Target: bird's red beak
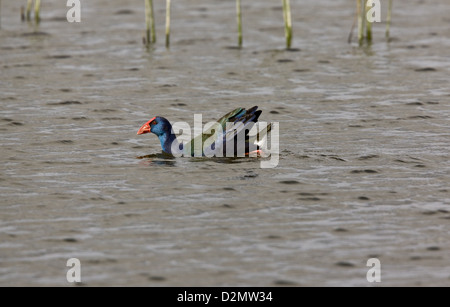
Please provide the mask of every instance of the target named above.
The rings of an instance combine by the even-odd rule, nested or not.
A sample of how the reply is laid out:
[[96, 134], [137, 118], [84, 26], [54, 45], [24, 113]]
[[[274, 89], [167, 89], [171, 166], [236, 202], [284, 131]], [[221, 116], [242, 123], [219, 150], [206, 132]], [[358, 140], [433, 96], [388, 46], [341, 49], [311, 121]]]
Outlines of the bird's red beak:
[[157, 117], [154, 117], [142, 126], [141, 127], [138, 131], [137, 134], [138, 135], [149, 133], [151, 132], [151, 130], [150, 123]]
[[149, 124], [147, 123], [145, 124], [141, 127], [137, 133], [137, 135], [139, 135], [151, 132], [151, 129]]

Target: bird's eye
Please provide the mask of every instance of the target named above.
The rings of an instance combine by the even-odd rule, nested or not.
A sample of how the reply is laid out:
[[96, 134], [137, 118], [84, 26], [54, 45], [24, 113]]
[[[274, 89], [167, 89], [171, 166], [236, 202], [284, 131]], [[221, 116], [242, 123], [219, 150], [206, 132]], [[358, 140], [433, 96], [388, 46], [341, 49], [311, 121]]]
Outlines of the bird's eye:
[[155, 120], [151, 122], [151, 125], [156, 125], [157, 124], [156, 120]]

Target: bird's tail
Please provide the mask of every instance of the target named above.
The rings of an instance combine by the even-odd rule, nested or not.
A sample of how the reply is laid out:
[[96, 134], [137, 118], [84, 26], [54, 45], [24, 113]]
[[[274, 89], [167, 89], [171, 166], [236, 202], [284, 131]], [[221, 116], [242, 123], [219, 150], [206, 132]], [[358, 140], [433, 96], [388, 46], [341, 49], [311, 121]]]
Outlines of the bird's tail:
[[[270, 132], [272, 128], [272, 123], [270, 123], [261, 131], [258, 129], [256, 134], [249, 135], [248, 138], [248, 142], [253, 145], [256, 146], [257, 150], [264, 147], [267, 142], [268, 135]], [[262, 123], [257, 123], [260, 124]]]

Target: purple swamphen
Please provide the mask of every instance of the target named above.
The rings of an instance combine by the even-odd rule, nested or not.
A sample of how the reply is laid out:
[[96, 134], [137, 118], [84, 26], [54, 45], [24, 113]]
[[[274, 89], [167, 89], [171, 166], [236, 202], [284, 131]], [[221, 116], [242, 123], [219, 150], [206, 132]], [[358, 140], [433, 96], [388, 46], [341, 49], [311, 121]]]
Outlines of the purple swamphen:
[[[262, 154], [261, 148], [267, 140], [267, 136], [273, 125], [269, 124], [264, 127], [256, 127], [257, 129], [252, 129], [257, 122], [262, 112], [255, 106], [247, 110], [243, 108], [237, 108], [220, 118], [213, 126], [210, 133], [205, 132], [186, 143], [179, 143], [175, 134], [171, 124], [166, 118], [158, 116], [152, 118], [142, 126], [137, 133], [139, 135], [149, 133], [153, 133], [159, 138], [163, 152], [167, 154], [183, 156], [199, 156], [238, 157], [247, 156], [251, 154]], [[261, 132], [259, 128], [262, 128]]]

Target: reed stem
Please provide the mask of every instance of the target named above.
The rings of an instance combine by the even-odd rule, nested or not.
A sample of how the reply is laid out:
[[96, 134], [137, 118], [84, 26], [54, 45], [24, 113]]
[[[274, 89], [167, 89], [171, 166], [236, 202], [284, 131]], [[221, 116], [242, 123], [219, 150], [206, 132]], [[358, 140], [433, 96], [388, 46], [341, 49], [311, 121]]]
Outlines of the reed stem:
[[29, 0], [27, 1], [26, 12], [26, 20], [29, 21], [31, 20], [31, 16], [32, 2], [34, 0]]
[[154, 43], [156, 42], [156, 31], [155, 24], [154, 11], [153, 0], [149, 0], [150, 11], [151, 27], [151, 42]]
[[357, 15], [358, 33], [358, 42], [360, 46], [363, 44], [364, 34], [364, 27], [362, 9], [362, 1], [364, 0], [356, 0], [357, 4]]
[[170, 18], [171, 0], [166, 0], [166, 48], [169, 48], [170, 46]]
[[35, 21], [38, 25], [39, 24], [41, 19], [40, 18], [40, 11], [41, 1], [39, 0], [35, 0]]
[[156, 42], [156, 38], [155, 23], [154, 18], [153, 1], [151, 0], [145, 0], [145, 6], [146, 26], [146, 42], [144, 42], [148, 45]]
[[146, 34], [144, 40], [144, 44], [148, 45], [149, 43], [150, 45], [150, 19], [149, 14], [150, 16], [149, 2], [152, 0], [144, 0], [145, 6], [145, 14], [146, 30]]
[[291, 17], [290, 0], [283, 0], [283, 10], [285, 25], [286, 46], [287, 50], [291, 48], [292, 40], [292, 21]]
[[372, 23], [367, 17], [367, 15], [369, 11], [372, 7], [370, 6], [368, 6], [368, 2], [369, 1], [365, 0], [365, 12], [364, 16], [366, 20], [366, 39], [369, 44], [372, 42]]
[[390, 29], [392, 13], [393, 0], [389, 0], [388, 8], [387, 19], [386, 30], [386, 34], [385, 34], [387, 39], [389, 39], [390, 35]]
[[239, 48], [241, 48], [243, 44], [242, 25], [242, 17], [241, 6], [241, 2], [240, 0], [236, 0], [236, 9], [237, 15], [238, 33], [238, 44]]

